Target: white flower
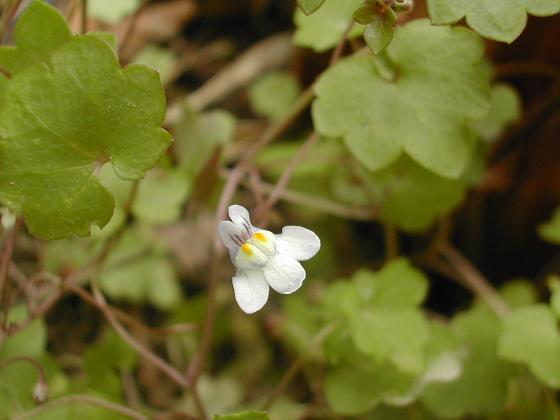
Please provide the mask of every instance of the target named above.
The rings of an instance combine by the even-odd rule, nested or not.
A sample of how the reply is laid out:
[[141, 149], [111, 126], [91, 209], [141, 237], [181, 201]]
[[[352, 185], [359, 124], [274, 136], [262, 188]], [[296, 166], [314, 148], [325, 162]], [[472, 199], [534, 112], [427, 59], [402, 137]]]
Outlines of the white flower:
[[316, 254], [320, 247], [320, 240], [316, 234], [309, 230], [298, 226], [287, 226], [283, 228], [281, 234], [275, 235], [271, 232], [252, 226], [248, 212], [244, 207], [237, 205], [231, 205], [228, 210], [231, 221], [220, 221], [218, 228], [219, 236], [229, 251], [231, 260], [238, 270], [232, 280], [236, 300], [242, 310], [247, 313], [254, 313], [263, 307], [268, 299], [269, 287], [282, 294], [290, 294], [300, 288], [306, 276], [305, 270], [298, 261], [308, 260]]

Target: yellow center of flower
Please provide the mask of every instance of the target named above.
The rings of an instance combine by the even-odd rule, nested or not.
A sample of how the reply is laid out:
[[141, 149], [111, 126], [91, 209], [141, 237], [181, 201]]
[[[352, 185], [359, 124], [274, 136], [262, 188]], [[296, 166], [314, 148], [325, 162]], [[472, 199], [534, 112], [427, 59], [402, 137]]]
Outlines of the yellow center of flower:
[[266, 235], [260, 232], [258, 232], [253, 235], [255, 239], [259, 241], [260, 242], [266, 243], [268, 241]]
[[253, 250], [250, 244], [249, 244], [246, 243], [241, 246], [242, 251], [247, 255], [250, 256], [253, 254]]

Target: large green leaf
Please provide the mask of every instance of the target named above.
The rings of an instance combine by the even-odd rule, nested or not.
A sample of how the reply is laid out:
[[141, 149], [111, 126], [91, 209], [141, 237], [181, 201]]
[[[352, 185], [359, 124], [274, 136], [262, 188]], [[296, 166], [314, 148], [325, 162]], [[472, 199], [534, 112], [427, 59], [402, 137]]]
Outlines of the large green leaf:
[[377, 65], [379, 58], [367, 55], [359, 55], [343, 60], [326, 72], [315, 86], [317, 97], [313, 105], [313, 118], [316, 130], [327, 136], [343, 138], [351, 153], [370, 170], [377, 170], [388, 166], [404, 152], [427, 169], [443, 177], [456, 178], [465, 170], [471, 155], [473, 137], [468, 122], [486, 115], [489, 108], [489, 92], [488, 75], [482, 68], [483, 43], [476, 34], [461, 28], [440, 28], [431, 26], [427, 20], [416, 20], [396, 30], [394, 39], [387, 49], [387, 54], [393, 69], [393, 77], [388, 81]]
[[402, 371], [417, 375], [424, 371], [426, 359], [424, 350], [430, 336], [429, 328], [425, 318], [417, 306], [424, 300], [427, 290], [427, 279], [405, 260], [397, 260], [387, 264], [380, 272], [363, 271], [357, 272], [350, 283], [334, 283], [328, 290], [325, 298], [327, 307], [331, 308], [334, 313], [339, 313], [347, 319], [347, 328], [357, 349], [363, 353], [372, 356], [379, 363], [389, 361]]
[[[17, 212], [22, 213], [31, 232], [40, 237], [53, 239], [74, 235], [88, 236], [91, 224], [105, 225], [112, 216], [114, 205], [113, 197], [97, 182], [96, 173], [99, 167], [110, 161], [117, 174], [123, 179], [138, 179], [156, 162], [171, 142], [170, 134], [160, 128], [165, 112], [165, 98], [156, 72], [139, 65], [133, 65], [121, 70], [114, 52], [108, 44], [93, 35], [71, 37], [53, 50], [50, 56], [28, 55], [28, 47], [18, 46], [14, 53], [18, 62], [32, 56], [34, 62], [15, 74], [7, 83], [4, 103], [0, 117], [0, 199]], [[35, 15], [28, 11], [18, 23], [27, 29], [30, 43], [42, 44], [42, 25], [32, 26]], [[41, 3], [33, 3], [33, 11], [48, 22], [57, 12]]]
[[[363, 3], [363, 0], [326, 0], [322, 7], [310, 16], [306, 16], [303, 12], [297, 10], [294, 17], [294, 21], [297, 27], [294, 37], [294, 43], [299, 46], [311, 48], [318, 52], [323, 52], [333, 47], [341, 40], [344, 33], [352, 21], [353, 12]], [[355, 25], [348, 37], [355, 37], [360, 35], [364, 29], [358, 25]]]
[[560, 381], [560, 335], [556, 319], [550, 308], [543, 304], [537, 304], [516, 309], [505, 318], [505, 327], [499, 343], [499, 355], [507, 360], [525, 364], [538, 379], [549, 387], [560, 389]]
[[462, 373], [456, 381], [450, 383], [429, 385], [423, 395], [422, 400], [426, 407], [439, 417], [454, 418], [470, 415], [486, 416], [500, 411], [504, 406], [507, 394], [509, 376], [514, 373], [511, 365], [499, 359], [497, 353], [498, 339], [502, 329], [501, 321], [487, 308], [478, 305], [468, 311], [457, 315], [453, 320], [451, 327], [464, 353], [464, 361]]
[[509, 43], [513, 41], [520, 35], [526, 24], [527, 18], [527, 13], [537, 16], [548, 16], [560, 12], [560, 0], [432, 0], [428, 0], [428, 7], [430, 18], [435, 25], [447, 25], [457, 22], [465, 17], [468, 25], [484, 37]]

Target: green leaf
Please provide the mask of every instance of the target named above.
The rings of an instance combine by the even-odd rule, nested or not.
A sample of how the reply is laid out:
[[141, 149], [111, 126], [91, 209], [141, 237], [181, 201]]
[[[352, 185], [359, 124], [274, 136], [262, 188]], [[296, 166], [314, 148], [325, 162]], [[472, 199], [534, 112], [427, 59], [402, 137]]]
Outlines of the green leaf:
[[90, 17], [97, 19], [110, 24], [115, 24], [119, 22], [127, 16], [132, 14], [137, 10], [141, 3], [141, 0], [119, 0], [117, 3], [112, 0], [89, 0], [88, 5], [88, 13]]
[[[428, 289], [428, 280], [424, 274], [416, 269], [406, 259], [398, 259], [390, 262], [383, 267], [384, 268], [373, 275], [367, 275], [367, 271], [357, 273], [354, 279], [362, 296], [370, 296], [369, 301], [373, 305], [378, 308], [394, 309], [411, 307], [420, 305], [426, 297]], [[368, 283], [373, 285], [373, 289], [370, 295], [365, 291]]]
[[521, 101], [516, 91], [511, 86], [504, 84], [496, 84], [492, 86], [491, 95], [491, 102], [490, 109], [487, 115], [480, 119], [472, 122], [471, 126], [481, 139], [488, 143], [496, 140], [506, 127], [513, 122], [518, 119], [521, 114]]
[[[44, 353], [47, 341], [47, 331], [43, 319], [37, 318], [21, 331], [11, 336], [6, 338], [1, 342], [0, 349], [0, 361], [9, 359], [18, 356], [27, 356], [36, 358]], [[18, 324], [26, 320], [28, 316], [27, 310], [24, 305], [18, 305], [12, 307], [9, 313], [8, 322]]]
[[[55, 50], [46, 62], [38, 62], [17, 73], [8, 81], [4, 106], [0, 115], [0, 165], [3, 169], [0, 175], [0, 199], [15, 211], [22, 213], [32, 234], [43, 238], [54, 239], [75, 235], [84, 236], [89, 235], [91, 224], [103, 226], [110, 220], [114, 207], [114, 199], [100, 184], [95, 176], [98, 168], [110, 160], [118, 176], [124, 179], [138, 179], [154, 165], [171, 142], [171, 136], [160, 127], [165, 115], [165, 99], [157, 74], [143, 66], [131, 65], [121, 71], [116, 56], [108, 44], [91, 35], [73, 37]], [[34, 2], [41, 12], [40, 16], [48, 17], [51, 9]], [[33, 28], [31, 33], [38, 37], [41, 32]]]
[[110, 256], [106, 268], [100, 273], [100, 285], [104, 292], [114, 299], [123, 299], [137, 303], [148, 302], [163, 310], [173, 309], [180, 301], [181, 293], [174, 267], [163, 249], [159, 249], [151, 231], [135, 227], [128, 230]]
[[[362, 4], [363, 0], [327, 0], [323, 6], [315, 13], [311, 16], [307, 16], [301, 11], [296, 11], [294, 18], [296, 29], [293, 40], [296, 45], [311, 48], [318, 52], [323, 52], [332, 48], [340, 41], [344, 33], [347, 29], [352, 19], [353, 12]], [[360, 35], [363, 29], [356, 25], [349, 34], [349, 39]]]
[[389, 360], [401, 371], [416, 374], [422, 373], [425, 367], [425, 358], [424, 349], [430, 337], [430, 331], [424, 316], [418, 306], [426, 297], [428, 281], [422, 273], [416, 270], [405, 260], [395, 260], [376, 273], [363, 270], [355, 274], [351, 283], [334, 283], [329, 289], [325, 297], [326, 306], [348, 318], [348, 328], [357, 349], [366, 354], [373, 356], [379, 364]]
[[511, 365], [499, 359], [497, 353], [498, 338], [502, 330], [501, 322], [488, 308], [477, 305], [468, 311], [458, 315], [453, 319], [451, 328], [459, 343], [464, 353], [463, 372], [455, 382], [429, 385], [422, 395], [422, 403], [438, 417], [455, 418], [469, 415], [485, 417], [498, 412], [503, 408], [506, 401], [509, 377], [515, 372]]
[[433, 24], [438, 25], [447, 25], [457, 22], [465, 17], [469, 26], [483, 36], [495, 40], [509, 43], [515, 40], [522, 32], [526, 24], [528, 13], [540, 16], [549, 16], [560, 12], [560, 0], [495, 0], [491, 1], [483, 0], [428, 0], [428, 11]]
[[131, 371], [138, 361], [138, 355], [126, 342], [113, 331], [108, 330], [102, 340], [87, 348], [84, 354], [83, 367], [86, 377], [85, 388], [88, 390], [93, 390], [109, 397], [120, 399], [122, 395], [121, 373]]
[[16, 43], [17, 47], [5, 46], [0, 47], [0, 65], [12, 74], [17, 73], [38, 62], [44, 61], [58, 48], [71, 38], [71, 34], [63, 17], [56, 9], [41, 1], [34, 1], [22, 14], [19, 19], [14, 31], [14, 39]]
[[174, 53], [170, 49], [166, 49], [153, 45], [147, 45], [134, 59], [134, 63], [144, 65], [158, 71], [161, 80], [164, 84], [168, 82], [173, 73], [177, 59]]
[[141, 221], [150, 224], [158, 225], [167, 224], [174, 222], [180, 218], [183, 206], [190, 193], [192, 180], [188, 174], [180, 170], [164, 170], [156, 168], [149, 172], [139, 185], [138, 193], [132, 207], [133, 214]]
[[536, 302], [537, 300], [536, 292], [534, 287], [529, 280], [523, 279], [510, 280], [510, 281], [500, 288], [500, 294], [511, 309], [512, 308], [517, 308], [530, 305]]
[[324, 2], [326, 0], [298, 0], [298, 4], [305, 14], [308, 15], [318, 10]]
[[352, 16], [354, 20], [358, 23], [362, 25], [366, 25], [373, 21], [377, 15], [375, 10], [370, 3], [366, 3], [355, 10]]
[[558, 207], [549, 221], [540, 225], [538, 229], [539, 236], [545, 240], [557, 245], [560, 245], [560, 207]]
[[328, 371], [325, 380], [325, 396], [328, 403], [337, 413], [348, 415], [355, 415], [366, 411], [385, 399], [408, 392], [414, 385], [415, 377], [400, 372], [389, 364], [380, 365], [376, 366], [373, 362], [362, 361], [362, 363], [352, 366], [345, 365], [337, 367]]
[[256, 113], [274, 120], [283, 117], [291, 108], [298, 97], [300, 90], [297, 80], [291, 74], [282, 72], [273, 72], [265, 75], [258, 79], [249, 89], [248, 93], [250, 104]]
[[378, 73], [375, 56], [355, 56], [342, 60], [323, 74], [315, 87], [317, 98], [313, 105], [313, 119], [316, 130], [325, 136], [342, 137], [348, 148], [355, 158], [371, 170], [378, 170], [388, 166], [404, 152], [433, 173], [449, 178], [458, 178], [470, 161], [473, 138], [468, 122], [487, 114], [489, 102], [488, 76], [481, 68], [483, 48], [481, 40], [472, 32], [459, 28], [440, 28], [431, 26], [427, 20], [414, 20], [396, 31], [394, 39], [387, 49], [387, 56], [393, 65], [398, 76], [395, 80], [387, 81]]
[[419, 310], [411, 308], [409, 309], [389, 309], [365, 310], [355, 315], [351, 324], [351, 331], [356, 347], [361, 351], [375, 357], [379, 363], [388, 358], [402, 371], [417, 374], [425, 369], [423, 348], [429, 339], [429, 330], [425, 318]]
[[504, 330], [499, 342], [499, 355], [506, 360], [527, 365], [533, 374], [543, 383], [548, 386], [556, 389], [560, 389], [560, 360], [558, 356], [560, 352], [560, 334], [558, 330], [557, 321], [550, 308], [542, 304], [536, 304], [517, 309], [508, 314], [504, 322]]
[[373, 53], [378, 54], [387, 47], [393, 38], [394, 24], [386, 17], [388, 13], [393, 13], [388, 11], [384, 16], [376, 15], [366, 27], [364, 33], [364, 38], [366, 43], [373, 52]]
[[399, 228], [408, 232], [418, 232], [425, 231], [439, 218], [458, 206], [464, 200], [466, 185], [462, 180], [455, 180], [444, 178], [433, 173], [415, 163], [411, 159], [406, 158], [400, 160], [386, 169], [367, 175], [367, 184], [373, 193], [374, 199], [380, 210], [380, 215], [383, 220], [394, 225]]
[[216, 420], [269, 420], [270, 418], [266, 412], [262, 411], [248, 411], [244, 412], [232, 414], [217, 415], [213, 418]]
[[193, 176], [193, 179], [197, 175], [211, 156], [215, 149], [224, 145], [232, 141], [235, 133], [236, 121], [232, 115], [224, 111], [218, 110], [209, 112], [202, 114], [198, 114], [189, 110], [185, 110], [183, 117], [178, 123], [175, 129], [176, 140], [175, 147], [175, 151], [179, 159], [180, 167]]

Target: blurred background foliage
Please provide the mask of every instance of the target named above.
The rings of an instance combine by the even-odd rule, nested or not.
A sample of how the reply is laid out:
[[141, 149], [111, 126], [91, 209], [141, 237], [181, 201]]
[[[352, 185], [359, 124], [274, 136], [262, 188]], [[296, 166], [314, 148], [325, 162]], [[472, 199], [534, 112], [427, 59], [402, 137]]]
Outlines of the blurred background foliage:
[[[400, 24], [416, 20], [417, 31], [395, 36], [387, 54], [364, 55], [363, 26], [354, 24], [342, 54], [353, 56], [327, 71], [314, 88], [318, 98], [312, 108], [289, 118], [324, 70], [362, 0], [330, 0], [308, 17], [293, 2], [205, 0], [88, 0], [87, 29], [114, 34], [122, 64], [140, 63], [158, 70], [169, 103], [165, 127], [172, 133], [175, 143], [140, 183], [119, 179], [107, 164], [97, 177], [116, 199], [114, 215], [104, 229], [93, 228], [91, 237], [43, 241], [22, 232], [18, 234], [2, 302], [7, 311], [0, 343], [0, 418], [16, 418], [42, 402], [40, 386], [46, 387], [50, 401], [68, 395], [90, 396], [128, 407], [153, 419], [185, 419], [202, 417], [192, 392], [182, 389], [146, 358], [142, 357], [109, 326], [83, 275], [74, 288], [60, 289], [61, 281], [82, 271], [119, 230], [123, 233], [96, 274], [103, 293], [136, 340], [183, 373], [196, 357], [208, 315], [209, 276], [217, 279], [211, 298], [217, 309], [207, 359], [196, 386], [207, 416], [264, 409], [272, 419], [358, 418], [371, 420], [472, 418], [489, 419], [556, 419], [560, 414], [557, 391], [560, 387], [560, 278], [560, 209], [560, 57], [560, 16], [529, 18], [524, 31], [511, 45], [472, 36], [458, 45], [447, 32], [431, 40], [425, 1], [417, 0], [413, 12], [400, 17]], [[273, 231], [287, 224], [303, 225], [317, 232], [323, 244], [320, 253], [305, 265], [308, 276], [303, 288], [292, 296], [272, 296], [264, 310], [250, 317], [241, 312], [233, 299], [230, 261], [214, 255], [215, 213], [224, 186], [238, 164], [268, 128], [289, 119], [291, 123], [278, 140], [257, 151], [232, 201], [252, 209], [262, 206], [315, 127], [322, 137], [306, 154], [268, 215]], [[428, 50], [433, 60], [414, 64], [411, 78], [425, 84], [409, 93], [430, 124], [420, 127], [387, 88], [419, 50]], [[112, 419], [124, 416], [81, 399], [43, 409], [34, 418]], [[460, 145], [444, 151], [436, 142], [411, 151], [404, 141], [425, 132], [434, 139], [431, 122], [456, 109], [463, 110], [448, 128]], [[398, 136], [403, 150], [370, 150], [369, 136], [352, 129], [365, 120], [372, 130]], [[82, 3], [62, 0], [53, 2], [75, 32], [80, 32]], [[475, 74], [465, 76], [469, 53], [484, 44], [484, 58]], [[2, 209], [2, 238], [5, 245], [16, 221], [8, 209]], [[475, 92], [480, 81], [492, 86], [485, 104], [461, 91]], [[258, 419], [268, 416], [257, 411], [223, 418]], [[365, 65], [376, 78], [359, 79]], [[455, 90], [437, 83], [456, 79]], [[43, 315], [42, 305], [56, 298]]]

